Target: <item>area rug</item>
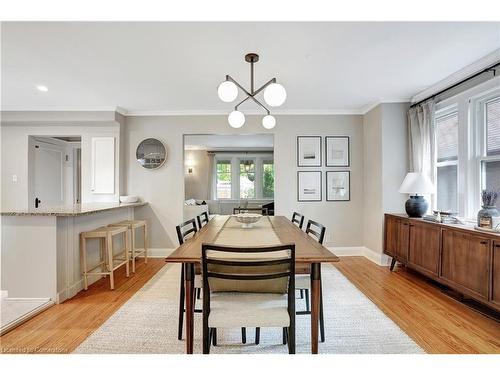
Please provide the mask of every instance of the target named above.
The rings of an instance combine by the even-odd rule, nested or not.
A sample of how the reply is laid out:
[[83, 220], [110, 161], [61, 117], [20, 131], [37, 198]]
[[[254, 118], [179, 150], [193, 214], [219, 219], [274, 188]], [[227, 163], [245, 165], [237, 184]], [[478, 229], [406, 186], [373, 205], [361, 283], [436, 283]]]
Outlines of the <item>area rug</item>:
[[[159, 353], [176, 354], [185, 352], [185, 342], [177, 340], [177, 322], [180, 272], [180, 266], [167, 264], [139, 291], [76, 349], [73, 353]], [[324, 301], [324, 313], [326, 342], [319, 344], [319, 353], [344, 354], [424, 353], [424, 351], [334, 267], [330, 265], [323, 265], [322, 270]], [[260, 345], [254, 345], [254, 328], [247, 328], [247, 344], [241, 344], [241, 329], [218, 329], [217, 346], [211, 348], [211, 353], [286, 354], [288, 349], [282, 342], [282, 328], [261, 328]], [[310, 353], [310, 315], [299, 315], [296, 319], [296, 353]], [[194, 352], [201, 353], [202, 344], [201, 335], [202, 322], [201, 314], [195, 313], [195, 329]], [[297, 299], [297, 310], [304, 309], [304, 300]], [[197, 307], [201, 307], [201, 300], [197, 300]]]

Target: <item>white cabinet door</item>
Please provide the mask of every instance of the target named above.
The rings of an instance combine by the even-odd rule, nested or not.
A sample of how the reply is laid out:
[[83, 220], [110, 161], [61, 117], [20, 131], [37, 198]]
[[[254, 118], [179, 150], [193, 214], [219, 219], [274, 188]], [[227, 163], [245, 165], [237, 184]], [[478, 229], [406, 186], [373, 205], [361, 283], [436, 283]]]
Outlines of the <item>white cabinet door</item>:
[[115, 137], [92, 137], [92, 184], [91, 189], [94, 194], [115, 194]]

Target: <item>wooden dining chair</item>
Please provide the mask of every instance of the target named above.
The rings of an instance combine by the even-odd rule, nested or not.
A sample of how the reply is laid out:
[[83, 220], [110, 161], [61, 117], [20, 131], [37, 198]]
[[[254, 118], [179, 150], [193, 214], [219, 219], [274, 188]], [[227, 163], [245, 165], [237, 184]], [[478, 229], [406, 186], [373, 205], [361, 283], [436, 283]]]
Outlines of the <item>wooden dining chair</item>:
[[197, 216], [198, 228], [199, 229], [200, 229], [209, 222], [209, 220], [208, 211], [207, 213], [206, 211], [201, 214]]
[[300, 229], [302, 229], [304, 220], [305, 219], [304, 215], [301, 214], [296, 212], [293, 212], [292, 219], [291, 218], [292, 223], [296, 224]]
[[286, 333], [289, 353], [295, 354], [295, 244], [266, 247], [248, 248], [242, 248], [202, 244], [203, 304], [203, 353], [208, 354], [210, 350], [211, 336], [219, 328], [254, 327], [283, 327]]
[[[303, 311], [298, 311], [296, 315], [310, 315], [311, 313], [309, 301], [310, 299], [310, 268], [305, 272], [296, 275], [296, 288], [305, 294], [305, 301], [306, 309]], [[326, 227], [316, 221], [308, 220], [306, 227], [305, 233], [316, 239], [321, 244], [323, 244], [326, 231]], [[320, 338], [321, 342], [325, 342], [324, 316], [323, 311], [323, 305], [322, 284], [320, 278], [320, 307], [319, 311], [320, 329]]]
[[254, 207], [246, 208], [237, 207], [233, 208], [233, 214], [248, 213], [259, 213], [263, 215], [264, 216], [268, 216], [268, 209], [265, 207]]
[[[185, 293], [184, 276], [185, 270], [184, 264], [181, 264], [181, 274], [180, 283], [179, 304], [178, 327], [178, 340], [182, 340], [183, 329], [183, 325], [185, 310]], [[197, 228], [195, 219], [194, 218], [180, 224], [176, 226], [176, 229], [179, 245], [181, 245], [189, 238], [193, 236], [197, 232]], [[199, 266], [196, 271], [195, 280], [195, 294], [199, 296], [201, 291], [202, 284], [201, 275], [201, 270]], [[200, 313], [203, 311], [200, 309], [195, 309], [195, 313]]]

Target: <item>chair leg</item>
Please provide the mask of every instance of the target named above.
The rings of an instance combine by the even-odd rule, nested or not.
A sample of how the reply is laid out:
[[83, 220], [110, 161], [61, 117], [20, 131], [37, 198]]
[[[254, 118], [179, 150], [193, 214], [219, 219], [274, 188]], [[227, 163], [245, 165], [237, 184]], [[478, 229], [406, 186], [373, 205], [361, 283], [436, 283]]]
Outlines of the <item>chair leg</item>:
[[114, 281], [113, 260], [113, 239], [110, 233], [107, 236], [107, 242], [108, 260], [110, 276], [110, 289], [113, 290], [114, 288]]
[[144, 254], [145, 260], [145, 264], [147, 264], [148, 256], [148, 241], [149, 243], [148, 236], [148, 227], [146, 223], [143, 228], [144, 234], [143, 238], [144, 240], [144, 250], [145, 250]]
[[209, 329], [208, 325], [204, 320], [203, 324], [202, 343], [202, 350], [203, 354], [209, 354], [210, 350], [210, 344], [212, 332], [212, 329]]
[[[124, 248], [124, 257], [126, 261], [126, 277], [129, 277], [130, 275], [130, 270], [129, 266], [130, 262], [129, 255], [129, 247], [128, 236], [127, 232], [129, 231], [125, 231], [123, 234]], [[134, 273], [135, 271], [135, 265], [133, 265]], [[131, 260], [134, 262], [135, 259]]]
[[201, 299], [201, 288], [197, 288], [197, 298], [198, 300]]
[[184, 283], [184, 266], [185, 265], [181, 264], [181, 270], [180, 291], [179, 304], [178, 325], [178, 340], [182, 340], [183, 327], [184, 309], [185, 296]]
[[216, 328], [212, 328], [212, 344], [214, 347], [217, 346], [217, 330]]
[[319, 313], [320, 317], [319, 316], [320, 322], [320, 340], [321, 342], [325, 342], [325, 332], [324, 321], [323, 302], [322, 286], [322, 282], [320, 279], [320, 309]]
[[246, 344], [246, 327], [241, 327], [242, 341], [243, 344]]
[[285, 327], [283, 327], [283, 335], [282, 333], [283, 339], [283, 345], [286, 345], [288, 340], [287, 339], [287, 328]]
[[260, 327], [256, 327], [255, 332], [255, 344], [258, 345], [259, 345], [260, 341]]
[[309, 312], [310, 312], [310, 308], [309, 295], [309, 289], [305, 289], [305, 295], [306, 311]]
[[303, 299], [304, 297], [304, 290], [302, 289], [300, 289], [300, 299]]
[[295, 354], [295, 349], [296, 351], [295, 344], [295, 327], [293, 321], [290, 326], [287, 330], [289, 355], [290, 354]]

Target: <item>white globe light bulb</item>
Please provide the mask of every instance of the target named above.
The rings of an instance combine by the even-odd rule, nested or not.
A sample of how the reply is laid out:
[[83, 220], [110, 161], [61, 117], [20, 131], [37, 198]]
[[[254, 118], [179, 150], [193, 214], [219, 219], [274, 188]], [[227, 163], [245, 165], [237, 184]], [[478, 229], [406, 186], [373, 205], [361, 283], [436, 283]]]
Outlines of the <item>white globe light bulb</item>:
[[236, 85], [232, 82], [230, 81], [224, 81], [219, 85], [218, 90], [218, 95], [221, 100], [225, 102], [231, 102], [235, 100], [237, 98], [238, 94], [238, 89]]
[[228, 121], [231, 127], [235, 128], [239, 128], [243, 126], [245, 122], [245, 117], [243, 113], [239, 111], [235, 110], [230, 113], [228, 117]]
[[265, 115], [267, 116], [263, 117], [262, 122], [263, 127], [267, 129], [271, 129], [275, 127], [276, 123], [276, 119], [271, 115]]
[[285, 102], [286, 98], [286, 91], [284, 87], [280, 84], [272, 83], [264, 89], [264, 99], [267, 104], [272, 107], [276, 107], [281, 105]]

